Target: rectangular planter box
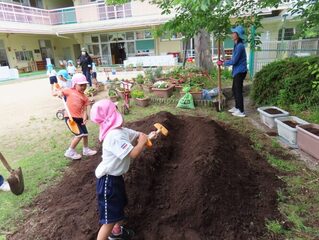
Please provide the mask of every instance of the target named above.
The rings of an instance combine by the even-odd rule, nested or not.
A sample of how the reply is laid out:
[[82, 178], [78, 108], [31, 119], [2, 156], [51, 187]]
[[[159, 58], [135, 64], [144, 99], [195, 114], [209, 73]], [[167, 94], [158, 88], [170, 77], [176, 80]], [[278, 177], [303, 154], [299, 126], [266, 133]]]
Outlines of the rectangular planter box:
[[150, 100], [152, 99], [148, 98], [140, 99], [136, 98], [138, 99], [134, 99], [134, 101], [136, 104], [137, 105], [142, 107], [146, 107], [150, 104]]
[[309, 124], [305, 125], [297, 126], [297, 139], [298, 139], [297, 143], [300, 149], [307, 153], [311, 155], [318, 160], [319, 160], [319, 136], [307, 130], [307, 128], [312, 128], [319, 132], [319, 125], [317, 124]]
[[[289, 114], [288, 112], [281, 109], [277, 107], [273, 106], [270, 106], [266, 107], [261, 107], [256, 110], [260, 113], [260, 117], [261, 121], [262, 122], [268, 127], [271, 129], [275, 129], [276, 127], [276, 125], [275, 118], [289, 116]], [[272, 114], [265, 112], [266, 109], [270, 109], [270, 108], [278, 110], [282, 112], [283, 113], [277, 114]]]
[[193, 100], [201, 100], [202, 98], [202, 92], [190, 92], [193, 97]]
[[297, 129], [285, 123], [287, 121], [292, 121], [296, 123], [298, 125], [302, 125], [309, 124], [309, 123], [297, 117], [293, 116], [290, 116], [286, 117], [280, 117], [275, 119], [275, 121], [277, 125], [277, 131], [279, 136], [292, 147], [294, 148], [298, 148], [297, 143]]
[[152, 92], [157, 96], [161, 98], [170, 98], [168, 97], [172, 96], [173, 91], [174, 87], [175, 86], [171, 86], [165, 89], [153, 88], [152, 87]]

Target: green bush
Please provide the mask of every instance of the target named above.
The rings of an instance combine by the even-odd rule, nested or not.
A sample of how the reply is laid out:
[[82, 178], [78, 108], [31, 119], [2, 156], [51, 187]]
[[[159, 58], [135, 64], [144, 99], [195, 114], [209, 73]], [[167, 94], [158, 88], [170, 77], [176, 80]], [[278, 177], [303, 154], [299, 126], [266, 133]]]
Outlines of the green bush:
[[134, 98], [144, 98], [144, 92], [140, 90], [136, 90], [138, 89], [134, 90], [131, 92], [131, 96]]
[[298, 104], [304, 107], [308, 108], [319, 103], [319, 91], [313, 88], [313, 83], [316, 79], [309, 67], [319, 63], [319, 57], [306, 57], [304, 58], [290, 58], [270, 63], [264, 67], [255, 75], [252, 88], [251, 95], [252, 99], [258, 104], [267, 105], [265, 104], [270, 104], [282, 106], [289, 106], [294, 104]]
[[138, 74], [136, 80], [137, 83], [140, 84], [144, 84], [144, 78], [142, 74]]

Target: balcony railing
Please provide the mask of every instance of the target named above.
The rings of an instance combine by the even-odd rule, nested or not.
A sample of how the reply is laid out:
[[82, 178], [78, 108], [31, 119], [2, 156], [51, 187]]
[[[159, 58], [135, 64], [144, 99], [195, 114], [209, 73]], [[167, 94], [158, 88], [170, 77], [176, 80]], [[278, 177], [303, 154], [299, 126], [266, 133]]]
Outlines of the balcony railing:
[[78, 23], [90, 22], [132, 17], [131, 4], [129, 3], [123, 5], [111, 6], [106, 5], [103, 3], [84, 5], [73, 7], [64, 8], [49, 10], [35, 8], [12, 4], [8, 3], [0, 2], [0, 21], [18, 22], [35, 24], [56, 25]]

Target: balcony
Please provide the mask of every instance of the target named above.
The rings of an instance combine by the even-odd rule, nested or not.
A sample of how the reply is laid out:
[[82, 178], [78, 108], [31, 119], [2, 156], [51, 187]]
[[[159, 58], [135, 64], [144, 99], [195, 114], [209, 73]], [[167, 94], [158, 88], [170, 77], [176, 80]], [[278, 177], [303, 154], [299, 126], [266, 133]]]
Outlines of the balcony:
[[54, 25], [58, 25], [80, 23], [92, 22], [109, 20], [114, 19], [119, 19], [132, 17], [131, 2], [123, 5], [112, 6], [108, 6], [103, 3], [92, 4], [84, 5], [73, 7], [49, 10], [41, 9], [30, 7], [12, 4], [8, 3], [0, 2], [0, 21], [15, 22], [26, 23], [31, 24]]

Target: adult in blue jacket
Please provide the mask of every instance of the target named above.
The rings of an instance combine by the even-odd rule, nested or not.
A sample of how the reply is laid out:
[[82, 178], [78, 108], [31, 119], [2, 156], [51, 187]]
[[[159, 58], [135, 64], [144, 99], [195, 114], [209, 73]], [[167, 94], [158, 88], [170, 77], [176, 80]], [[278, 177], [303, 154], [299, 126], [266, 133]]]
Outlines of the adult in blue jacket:
[[223, 62], [218, 60], [217, 64], [219, 65], [232, 66], [232, 70], [233, 82], [232, 89], [235, 100], [235, 106], [228, 110], [234, 116], [241, 117], [245, 117], [244, 107], [243, 90], [243, 82], [246, 76], [247, 72], [247, 57], [244, 44], [245, 35], [245, 31], [242, 26], [238, 26], [231, 29], [232, 33], [232, 37], [234, 42], [234, 47], [232, 56], [231, 60]]

